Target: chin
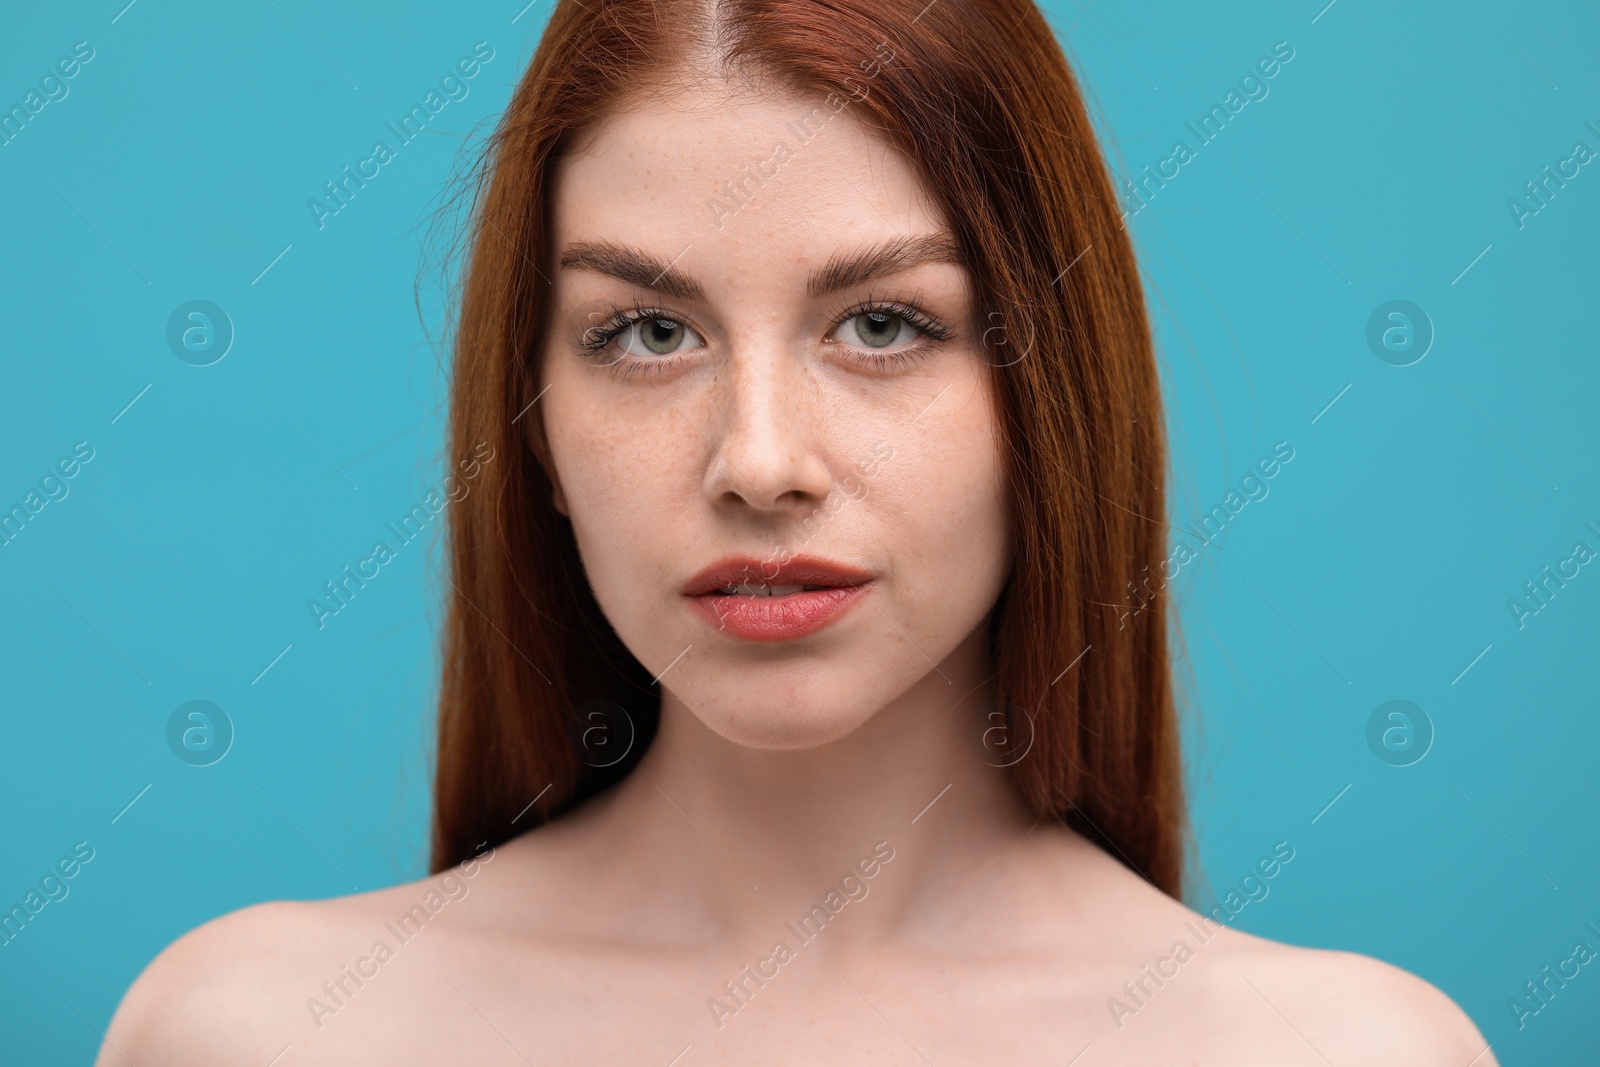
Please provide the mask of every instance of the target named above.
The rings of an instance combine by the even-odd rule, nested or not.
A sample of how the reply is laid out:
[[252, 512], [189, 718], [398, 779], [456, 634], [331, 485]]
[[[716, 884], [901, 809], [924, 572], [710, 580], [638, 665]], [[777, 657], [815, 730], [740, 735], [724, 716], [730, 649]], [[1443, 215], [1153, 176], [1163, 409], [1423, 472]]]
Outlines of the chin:
[[814, 664], [799, 669], [805, 676], [797, 681], [789, 671], [772, 667], [734, 672], [723, 666], [703, 671], [702, 678], [717, 680], [708, 688], [695, 685], [692, 678], [686, 687], [673, 689], [673, 695], [707, 729], [734, 745], [763, 750], [795, 750], [819, 747], [844, 738], [867, 723], [894, 695], [880, 690], [882, 678], [871, 684], [857, 672], [819, 670]]

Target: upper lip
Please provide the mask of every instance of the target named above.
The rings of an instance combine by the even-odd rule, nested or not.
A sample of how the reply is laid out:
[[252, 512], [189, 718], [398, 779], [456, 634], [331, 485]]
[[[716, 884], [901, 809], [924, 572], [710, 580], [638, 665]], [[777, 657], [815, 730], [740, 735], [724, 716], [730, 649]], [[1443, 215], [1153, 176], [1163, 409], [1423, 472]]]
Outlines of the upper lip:
[[682, 593], [688, 596], [702, 595], [727, 586], [746, 583], [772, 585], [815, 585], [831, 587], [849, 587], [862, 584], [873, 579], [871, 574], [857, 567], [813, 556], [796, 556], [783, 563], [771, 558], [763, 559], [753, 556], [736, 555], [724, 557], [703, 569], [685, 582]]

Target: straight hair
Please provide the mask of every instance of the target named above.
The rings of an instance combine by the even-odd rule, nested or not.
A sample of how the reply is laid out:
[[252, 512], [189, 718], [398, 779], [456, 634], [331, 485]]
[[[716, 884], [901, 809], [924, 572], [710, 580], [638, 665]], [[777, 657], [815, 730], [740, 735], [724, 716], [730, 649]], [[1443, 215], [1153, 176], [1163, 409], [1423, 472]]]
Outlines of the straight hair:
[[[1015, 565], [989, 619], [988, 636], [1006, 730], [1030, 743], [1007, 771], [1033, 813], [1072, 827], [1167, 894], [1182, 898], [1187, 829], [1169, 650], [1165, 502], [1166, 447], [1153, 345], [1135, 258], [1090, 120], [1066, 57], [1033, 0], [559, 0], [506, 113], [486, 143], [474, 186], [453, 359], [449, 444], [453, 469], [486, 443], [495, 449], [475, 491], [450, 505], [431, 869], [435, 873], [556, 816], [626, 776], [656, 731], [660, 692], [602, 615], [585, 578], [570, 524], [553, 506], [549, 453], [536, 392], [553, 268], [548, 215], [554, 166], [611, 114], [717, 73], [746, 85], [781, 89], [851, 114], [905, 157], [949, 222], [975, 287], [1000, 423]], [[632, 743], [628, 757], [606, 768], [591, 767], [581, 746], [596, 710]]]

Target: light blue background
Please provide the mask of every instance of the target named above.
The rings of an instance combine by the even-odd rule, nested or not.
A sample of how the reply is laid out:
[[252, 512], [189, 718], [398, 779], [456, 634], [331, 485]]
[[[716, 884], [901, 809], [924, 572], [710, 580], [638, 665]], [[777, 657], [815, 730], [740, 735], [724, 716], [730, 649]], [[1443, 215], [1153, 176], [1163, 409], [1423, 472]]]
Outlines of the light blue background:
[[[9, 909], [74, 842], [88, 839], [97, 855], [0, 956], [0, 1023], [7, 1063], [87, 1063], [123, 990], [162, 946], [202, 921], [262, 899], [327, 897], [422, 875], [438, 595], [434, 536], [411, 545], [318, 633], [304, 603], [441, 480], [441, 302], [429, 224], [472, 145], [503, 108], [548, 15], [548, 0], [443, 4], [98, 0], [8, 11], [0, 41], [0, 104], [18, 103], [51, 63], [87, 38], [96, 56], [0, 155], [5, 254], [0, 259], [0, 506], [8, 510], [80, 439], [96, 456], [0, 555], [1, 904]], [[1600, 125], [1599, 15], [1592, 5], [1440, 0], [1310, 4], [1050, 4], [1051, 19], [1082, 72], [1120, 174], [1152, 164], [1278, 40], [1295, 58], [1129, 225], [1143, 259], [1159, 333], [1176, 464], [1175, 525], [1211, 507], [1280, 439], [1296, 456], [1177, 582], [1193, 669], [1191, 741], [1196, 832], [1208, 881], [1220, 894], [1280, 839], [1297, 855], [1237, 922], [1268, 937], [1370, 953], [1423, 975], [1464, 1005], [1505, 1064], [1565, 1063], [1600, 1040], [1600, 968], [1589, 966], [1519, 1032], [1506, 1002], [1600, 923], [1596, 764], [1600, 567], [1587, 567], [1519, 631], [1506, 602], [1600, 523], [1596, 280], [1600, 164], [1590, 164], [1519, 231], [1506, 201]], [[319, 232], [305, 204], [482, 39], [496, 51], [470, 88]], [[238, 333], [226, 359], [202, 369], [178, 361], [163, 340], [169, 312], [197, 297], [225, 307]], [[234, 748], [214, 767], [187, 767], [166, 748], [166, 718], [189, 699], [215, 700], [235, 722]], [[1426, 758], [1409, 768], [1380, 763], [1364, 740], [1371, 710], [1396, 697], [1422, 705], [1438, 734]], [[1401, 369], [1377, 360], [1363, 336], [1372, 309], [1398, 297], [1423, 306], [1437, 333], [1426, 359]]]

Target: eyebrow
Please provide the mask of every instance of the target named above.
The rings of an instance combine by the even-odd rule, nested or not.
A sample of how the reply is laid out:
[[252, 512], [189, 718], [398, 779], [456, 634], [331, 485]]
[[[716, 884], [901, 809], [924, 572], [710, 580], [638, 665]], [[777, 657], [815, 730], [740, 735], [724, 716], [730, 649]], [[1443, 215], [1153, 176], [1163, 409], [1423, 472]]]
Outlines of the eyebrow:
[[[835, 253], [824, 265], [814, 270], [808, 278], [807, 293], [813, 299], [841, 291], [878, 277], [901, 272], [924, 263], [937, 262], [965, 265], [955, 238], [946, 232], [898, 236], [849, 252]], [[667, 263], [640, 249], [614, 242], [577, 240], [568, 245], [559, 259], [562, 268], [595, 271], [639, 287], [689, 301], [705, 302], [705, 288], [697, 278], [676, 266], [677, 259]]]

